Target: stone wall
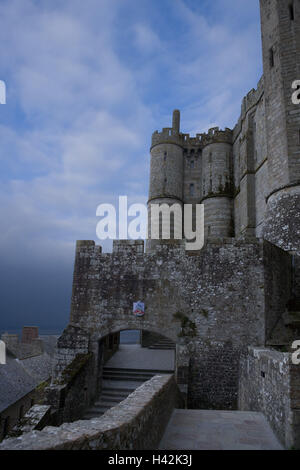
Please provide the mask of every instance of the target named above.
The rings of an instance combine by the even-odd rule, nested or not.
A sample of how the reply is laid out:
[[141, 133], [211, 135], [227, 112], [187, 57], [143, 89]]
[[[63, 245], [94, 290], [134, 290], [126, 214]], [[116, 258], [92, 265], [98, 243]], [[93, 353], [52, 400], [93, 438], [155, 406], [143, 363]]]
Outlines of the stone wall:
[[239, 361], [241, 350], [234, 345], [230, 340], [224, 343], [208, 340], [200, 343], [196, 347], [196, 354], [191, 358], [189, 370], [189, 381], [187, 403], [188, 409], [237, 409], [238, 381]]
[[23, 414], [27, 412], [31, 407], [36, 397], [35, 389], [27, 394], [7, 408], [0, 413], [0, 441], [5, 438], [6, 435], [10, 433], [13, 428], [17, 425], [19, 421], [23, 416]]
[[266, 208], [266, 203], [265, 198], [268, 192], [267, 150], [266, 145], [265, 116], [265, 108], [263, 78], [258, 83], [256, 90], [251, 90], [243, 100], [241, 110], [241, 115], [238, 122], [233, 131], [233, 151], [234, 173], [234, 182], [236, 197], [234, 202], [235, 236], [261, 236]]
[[114, 450], [141, 450], [157, 448], [174, 407], [181, 407], [181, 397], [173, 376], [168, 375], [154, 377], [137, 389], [125, 400], [105, 413], [102, 417], [89, 420], [64, 424], [59, 427], [47, 427], [43, 430], [30, 432], [20, 437], [6, 440], [0, 445], [0, 450], [99, 450], [103, 449]]
[[[283, 324], [282, 323], [282, 317], [286, 310], [288, 302], [292, 296], [292, 264], [291, 255], [268, 242], [264, 242], [265, 276], [264, 283], [266, 318], [266, 342], [274, 341], [274, 344], [285, 344], [286, 332]], [[282, 339], [283, 343], [279, 343]], [[281, 327], [278, 329], [278, 324]]]
[[[264, 243], [259, 240], [238, 241], [233, 239], [210, 239], [200, 252], [185, 252], [183, 245], [160, 244], [154, 252], [144, 254], [138, 244], [136, 250], [131, 242], [129, 250], [116, 251], [111, 254], [102, 254], [101, 249], [92, 242], [80, 242], [77, 246], [70, 322], [59, 342], [57, 372], [61, 373], [74, 358], [75, 352], [93, 355], [93, 371], [89, 388], [96, 392], [99, 382], [99, 343], [107, 334], [129, 329], [148, 331], [162, 335], [176, 343], [176, 378], [179, 384], [190, 384], [188, 394], [191, 407], [236, 408], [238, 359], [241, 351], [250, 344], [264, 345], [265, 332], [266, 291], [269, 287], [265, 282], [265, 273], [270, 261], [264, 254]], [[136, 318], [132, 312], [132, 303], [138, 300], [145, 301], [145, 316]], [[273, 289], [280, 291], [281, 278], [274, 276]]]
[[36, 404], [31, 407], [19, 421], [12, 431], [10, 432], [9, 437], [16, 437], [24, 433], [29, 432], [33, 430], [41, 430], [47, 425], [51, 424], [51, 406], [47, 405], [42, 405]]
[[283, 353], [273, 350], [264, 349], [249, 347], [248, 352], [242, 355], [240, 366], [239, 397], [239, 410], [259, 411], [263, 412], [277, 435], [286, 448], [300, 448], [300, 426], [299, 422], [300, 406], [300, 381], [299, 366], [292, 366], [289, 353]]
[[55, 413], [52, 418], [54, 423], [58, 425], [64, 422], [69, 422], [80, 418], [84, 412], [94, 399], [98, 389], [94, 385], [94, 358], [91, 352], [87, 354], [77, 354], [71, 363], [67, 365], [61, 373], [53, 379], [49, 387], [45, 389], [46, 396], [45, 403], [50, 405]]

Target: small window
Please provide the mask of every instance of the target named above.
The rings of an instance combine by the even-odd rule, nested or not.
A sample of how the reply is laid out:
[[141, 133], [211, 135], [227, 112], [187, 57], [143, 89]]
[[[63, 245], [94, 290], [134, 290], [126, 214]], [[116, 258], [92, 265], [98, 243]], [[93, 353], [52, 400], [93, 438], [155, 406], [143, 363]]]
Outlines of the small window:
[[167, 178], [165, 178], [164, 180], [165, 184], [167, 182]]
[[265, 378], [265, 372], [263, 371], [261, 371], [261, 377], [264, 378]]
[[190, 163], [190, 168], [193, 169], [195, 165], [195, 163], [193, 159]]
[[274, 52], [273, 48], [270, 48], [269, 53], [269, 57], [270, 67], [273, 68], [274, 66]]
[[294, 5], [292, 2], [289, 6], [289, 10], [290, 20], [293, 21], [294, 21], [295, 18]]
[[194, 184], [192, 184], [194, 183], [190, 184], [190, 196], [194, 196]]

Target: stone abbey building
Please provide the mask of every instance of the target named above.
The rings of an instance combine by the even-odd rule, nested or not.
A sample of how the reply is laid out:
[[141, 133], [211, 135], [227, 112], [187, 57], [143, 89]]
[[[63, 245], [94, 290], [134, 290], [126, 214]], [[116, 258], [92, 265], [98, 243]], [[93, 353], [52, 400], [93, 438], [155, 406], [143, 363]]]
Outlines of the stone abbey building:
[[[300, 0], [260, 0], [263, 60], [263, 75], [256, 89], [251, 90], [242, 102], [241, 115], [234, 129], [213, 129], [193, 137], [180, 131], [180, 112], [174, 110], [172, 126], [152, 135], [149, 195], [149, 210], [154, 203], [204, 204], [205, 214], [205, 245], [200, 251], [187, 251], [183, 240], [148, 240], [145, 251], [143, 241], [115, 241], [112, 254], [103, 254], [94, 241], [77, 241], [70, 320], [58, 342], [57, 361], [51, 386], [47, 390], [47, 404], [51, 406], [55, 425], [79, 419], [101, 389], [101, 370], [104, 337], [126, 329], [137, 329], [165, 336], [176, 344], [176, 383], [185, 395], [188, 408], [233, 409], [263, 411], [276, 433], [287, 448], [300, 448], [300, 366], [293, 363], [291, 357], [291, 344], [300, 337], [300, 106], [292, 103], [293, 82], [300, 79]], [[145, 302], [144, 317], [134, 317], [131, 305], [138, 300]], [[169, 389], [169, 401], [173, 395]]]

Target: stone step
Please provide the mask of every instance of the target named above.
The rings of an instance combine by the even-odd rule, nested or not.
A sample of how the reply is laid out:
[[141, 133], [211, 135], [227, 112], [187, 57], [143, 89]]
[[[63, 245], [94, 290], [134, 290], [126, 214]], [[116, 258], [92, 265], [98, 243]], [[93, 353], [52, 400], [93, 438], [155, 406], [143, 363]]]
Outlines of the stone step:
[[98, 405], [96, 405], [96, 403], [92, 406], [90, 407], [88, 411], [93, 412], [97, 412], [102, 410], [103, 408], [108, 409], [112, 406], [109, 403], [105, 404], [104, 404], [101, 402], [100, 401]]
[[132, 393], [135, 389], [136, 388], [128, 388], [110, 387], [103, 387], [102, 389], [102, 393], [112, 394], [115, 393], [124, 393], [124, 394], [128, 393], [128, 394]]
[[101, 396], [104, 397], [108, 396], [111, 397], [115, 396], [118, 397], [126, 397], [134, 390], [131, 390], [127, 392], [121, 392], [117, 390], [113, 389], [111, 390], [102, 390]]
[[98, 399], [95, 402], [84, 414], [83, 419], [90, 419], [102, 416], [105, 412], [124, 400], [142, 383], [150, 379], [155, 375], [160, 374], [173, 373], [173, 371], [150, 370], [146, 369], [135, 369], [113, 368], [105, 367], [103, 371], [102, 392]]
[[111, 375], [117, 376], [116, 375], [122, 376], [122, 377], [127, 375], [139, 377], [142, 376], [147, 376], [152, 377], [156, 374], [154, 373], [149, 373], [145, 372], [141, 373], [129, 371], [105, 371], [104, 369], [103, 376], [104, 377], [108, 376]]
[[129, 371], [104, 371], [103, 374], [103, 378], [108, 378], [111, 376], [123, 378], [128, 376], [132, 377], [136, 377], [138, 379], [141, 377], [151, 378], [156, 374], [152, 373], [148, 373], [144, 372], [145, 373], [140, 373]]
[[111, 395], [107, 396], [103, 396], [103, 394], [102, 394], [101, 398], [102, 399], [96, 402], [95, 403], [96, 406], [101, 404], [110, 403], [118, 403], [121, 401], [122, 401], [127, 398], [128, 395], [124, 396], [116, 396], [118, 395], [113, 396]]
[[163, 339], [155, 343], [148, 347], [148, 349], [155, 349], [170, 350], [174, 350], [175, 348], [175, 343], [172, 342], [172, 341], [165, 339], [165, 340]]
[[104, 367], [104, 371], [120, 372], [139, 373], [150, 373], [154, 375], [159, 374], [165, 374], [174, 373], [174, 370], [170, 370], [150, 369], [138, 369], [116, 368]]
[[98, 413], [87, 411], [84, 415], [82, 419], [90, 419], [100, 417], [108, 410], [104, 410], [101, 412], [99, 411]]
[[124, 400], [122, 397], [121, 399], [116, 401], [111, 399], [106, 401], [102, 400], [102, 399], [95, 403], [93, 407], [91, 407], [91, 410], [96, 409], [101, 409], [105, 408], [108, 409], [114, 406]]
[[[142, 377], [144, 376], [138, 376], [140, 377], [134, 376], [125, 375], [121, 377], [127, 381], [133, 381], [144, 382], [150, 379], [153, 376], [148, 376]], [[108, 375], [104, 377], [106, 378], [113, 381], [119, 381], [120, 379], [120, 375]]]

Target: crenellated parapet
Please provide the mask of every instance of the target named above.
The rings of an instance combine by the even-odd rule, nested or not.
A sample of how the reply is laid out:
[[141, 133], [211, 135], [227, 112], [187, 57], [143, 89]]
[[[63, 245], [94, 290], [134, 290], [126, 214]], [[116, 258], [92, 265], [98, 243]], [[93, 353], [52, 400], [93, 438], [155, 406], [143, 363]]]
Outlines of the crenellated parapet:
[[178, 133], [175, 129], [171, 128], [163, 128], [161, 132], [155, 131], [152, 135], [152, 139], [151, 148], [152, 148], [157, 145], [164, 144], [173, 144], [178, 145], [182, 147], [184, 146], [185, 139], [185, 135], [181, 133]]
[[246, 96], [243, 99], [241, 107], [241, 115], [242, 119], [244, 118], [246, 114], [252, 107], [256, 105], [261, 98], [262, 95], [264, 91], [264, 85], [263, 76], [259, 81], [257, 85], [257, 88], [255, 89], [250, 90]]
[[190, 136], [190, 134], [179, 133], [172, 128], [163, 128], [161, 132], [155, 131], [152, 135], [152, 139], [151, 148], [157, 145], [164, 144], [175, 144], [180, 146], [184, 148], [189, 146], [203, 148], [207, 145], [214, 143], [227, 143], [232, 144], [232, 130], [228, 128], [224, 130], [219, 129], [219, 127], [215, 127], [210, 129], [209, 129], [207, 133], [199, 133], [194, 136]]
[[208, 133], [198, 134], [196, 135], [198, 136], [202, 146], [204, 147], [211, 144], [218, 143], [223, 143], [232, 144], [232, 130], [228, 128], [224, 130], [219, 129], [219, 127], [215, 127], [208, 130]]
[[233, 143], [236, 139], [240, 134], [242, 130], [242, 123], [246, 118], [248, 113], [259, 104], [264, 94], [264, 80], [262, 76], [257, 85], [257, 88], [249, 91], [247, 95], [243, 98], [241, 106], [241, 113], [238, 121], [236, 125], [233, 130]]

